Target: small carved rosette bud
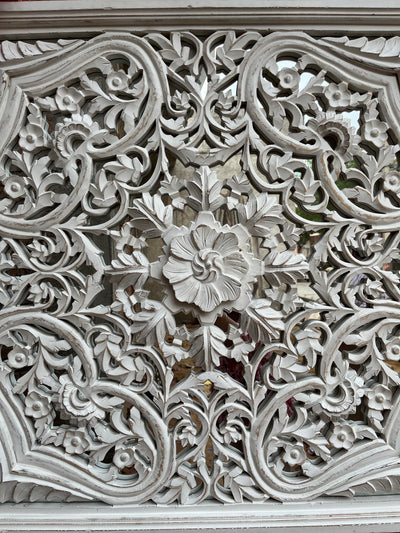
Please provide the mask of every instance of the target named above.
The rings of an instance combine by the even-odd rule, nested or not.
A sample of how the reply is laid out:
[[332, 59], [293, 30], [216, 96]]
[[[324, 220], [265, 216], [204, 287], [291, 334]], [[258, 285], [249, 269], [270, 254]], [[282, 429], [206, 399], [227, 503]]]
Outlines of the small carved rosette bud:
[[347, 424], [336, 424], [333, 428], [329, 435], [329, 440], [330, 444], [336, 448], [341, 449], [350, 449], [355, 441], [356, 435], [353, 427]]
[[29, 416], [35, 418], [42, 418], [49, 414], [51, 407], [49, 400], [45, 395], [41, 395], [37, 392], [33, 391], [25, 399], [25, 413]]

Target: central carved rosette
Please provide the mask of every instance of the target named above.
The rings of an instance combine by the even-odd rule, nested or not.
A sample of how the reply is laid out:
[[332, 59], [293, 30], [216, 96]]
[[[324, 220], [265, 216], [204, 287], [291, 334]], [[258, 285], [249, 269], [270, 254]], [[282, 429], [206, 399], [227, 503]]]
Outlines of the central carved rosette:
[[166, 289], [168, 294], [167, 305], [176, 311], [177, 302], [181, 302], [185, 308], [190, 304], [193, 312], [206, 322], [213, 320], [225, 309], [232, 309], [241, 310], [247, 305], [251, 296], [251, 284], [260, 268], [259, 262], [249, 250], [249, 242], [250, 236], [245, 228], [239, 224], [232, 227], [224, 226], [217, 222], [212, 214], [207, 212], [201, 212], [190, 227], [181, 227], [178, 235], [169, 237], [168, 232], [164, 238], [166, 244], [162, 270], [163, 276], [168, 280], [169, 284]]
[[209, 282], [215, 281], [218, 275], [221, 275], [223, 267], [223, 263], [221, 259], [221, 255], [217, 252], [211, 249], [204, 249], [199, 251], [196, 255], [193, 260], [192, 265], [193, 274], [196, 279], [200, 281]]

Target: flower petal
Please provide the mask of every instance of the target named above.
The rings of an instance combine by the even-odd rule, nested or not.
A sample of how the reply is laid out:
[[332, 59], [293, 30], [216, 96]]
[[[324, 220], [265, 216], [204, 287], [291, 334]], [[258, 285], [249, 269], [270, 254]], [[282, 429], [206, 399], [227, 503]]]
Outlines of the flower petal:
[[206, 284], [203, 284], [200, 291], [196, 295], [194, 302], [200, 309], [206, 312], [209, 312], [215, 309], [222, 301], [220, 293], [214, 283], [210, 283]]
[[181, 235], [171, 241], [171, 254], [175, 256], [176, 258], [191, 261], [193, 257], [197, 252], [194, 246], [190, 235]]
[[214, 243], [218, 235], [218, 234], [214, 229], [203, 225], [199, 225], [192, 233], [192, 237], [194, 242], [200, 251], [205, 248], [211, 248], [211, 249], [215, 248]]
[[192, 278], [176, 283], [173, 288], [175, 296], [178, 300], [182, 302], [193, 303], [195, 300], [198, 294], [201, 290], [201, 283], [193, 277]]
[[180, 261], [174, 257], [170, 257], [168, 261], [163, 268], [163, 274], [169, 279], [170, 283], [174, 284], [182, 281], [190, 277], [192, 273], [191, 263], [187, 261]]
[[220, 297], [221, 301], [230, 301], [235, 300], [239, 297], [240, 293], [241, 283], [236, 280], [226, 276], [222, 276], [218, 281], [218, 285], [220, 289]]
[[236, 235], [232, 233], [225, 233], [227, 234], [220, 233], [215, 241], [214, 245], [214, 249], [224, 256], [230, 254], [238, 249], [238, 239]]
[[249, 268], [248, 264], [244, 258], [239, 252], [235, 252], [225, 257], [224, 262], [224, 273], [228, 276], [232, 278], [237, 280], [241, 280], [246, 273], [248, 272]]

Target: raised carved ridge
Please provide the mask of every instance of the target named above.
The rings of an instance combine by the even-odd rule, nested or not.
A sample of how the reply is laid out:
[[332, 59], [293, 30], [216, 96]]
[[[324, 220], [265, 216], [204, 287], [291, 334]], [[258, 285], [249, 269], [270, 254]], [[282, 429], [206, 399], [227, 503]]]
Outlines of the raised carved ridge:
[[346, 48], [359, 50], [361, 52], [365, 54], [377, 55], [381, 58], [398, 58], [400, 55], [400, 36], [395, 36], [388, 38], [381, 37], [375, 38], [369, 38], [365, 37], [351, 38], [345, 36], [341, 37], [325, 37], [323, 40], [340, 46]]
[[57, 41], [36, 41], [32, 43], [21, 41], [4, 41], [0, 42], [0, 63], [26, 58], [59, 51], [66, 47], [70, 48], [74, 45], [79, 45], [84, 41], [78, 40], [70, 40], [60, 39]]

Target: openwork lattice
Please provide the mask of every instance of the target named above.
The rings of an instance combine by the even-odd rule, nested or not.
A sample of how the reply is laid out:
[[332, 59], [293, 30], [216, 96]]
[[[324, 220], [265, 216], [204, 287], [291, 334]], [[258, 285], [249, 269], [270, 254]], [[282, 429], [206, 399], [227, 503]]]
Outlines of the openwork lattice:
[[103, 34], [92, 39], [51, 42], [2, 42], [0, 60], [3, 72], [0, 105], [0, 213], [1, 469], [0, 500], [13, 501], [98, 499], [110, 503], [196, 503], [209, 497], [221, 502], [306, 500], [325, 494], [395, 492], [400, 485], [400, 407], [398, 362], [400, 358], [400, 304], [398, 247], [400, 239], [400, 174], [398, 166], [400, 126], [399, 70], [400, 39], [313, 38], [305, 34], [219, 31], [205, 36], [184, 33], [134, 35], [130, 33]]

